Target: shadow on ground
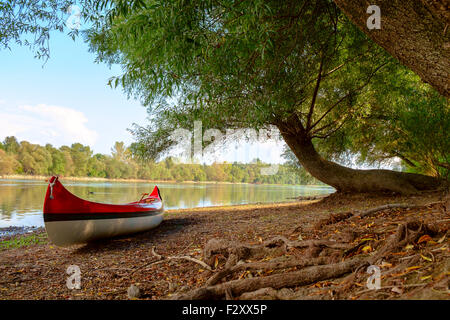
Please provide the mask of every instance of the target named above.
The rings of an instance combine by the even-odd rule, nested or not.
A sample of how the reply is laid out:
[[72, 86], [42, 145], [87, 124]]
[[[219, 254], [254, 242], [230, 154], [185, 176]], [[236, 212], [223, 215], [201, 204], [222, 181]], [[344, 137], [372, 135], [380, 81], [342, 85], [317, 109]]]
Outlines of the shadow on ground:
[[127, 235], [119, 236], [107, 239], [101, 239], [87, 243], [76, 249], [73, 253], [76, 254], [98, 253], [102, 252], [133, 249], [142, 245], [143, 244], [153, 243], [158, 244], [158, 241], [165, 237], [172, 236], [184, 231], [186, 227], [202, 223], [200, 218], [187, 217], [185, 218], [180, 218], [166, 219], [157, 227], [153, 229], [131, 235]]

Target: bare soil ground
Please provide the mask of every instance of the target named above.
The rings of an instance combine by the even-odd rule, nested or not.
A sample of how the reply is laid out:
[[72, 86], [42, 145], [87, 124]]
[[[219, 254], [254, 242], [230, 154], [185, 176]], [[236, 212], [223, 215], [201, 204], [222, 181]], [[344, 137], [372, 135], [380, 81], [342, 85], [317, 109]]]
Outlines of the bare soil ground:
[[[450, 199], [448, 193], [436, 192], [410, 197], [366, 194], [354, 195], [334, 194], [322, 199], [273, 204], [203, 208], [167, 211], [165, 219], [158, 228], [136, 235], [111, 239], [67, 248], [60, 248], [42, 240], [46, 233], [34, 234], [41, 240], [33, 242], [20, 240], [24, 235], [1, 239], [0, 244], [23, 243], [19, 247], [0, 245], [0, 299], [128, 299], [127, 290], [134, 283], [141, 291], [140, 299], [449, 299], [449, 256]], [[66, 272], [69, 265], [78, 265], [81, 271], [81, 289], [67, 289], [66, 282], [69, 276]], [[381, 272], [381, 289], [367, 288], [368, 278], [374, 275], [367, 272], [369, 265], [376, 265]]]

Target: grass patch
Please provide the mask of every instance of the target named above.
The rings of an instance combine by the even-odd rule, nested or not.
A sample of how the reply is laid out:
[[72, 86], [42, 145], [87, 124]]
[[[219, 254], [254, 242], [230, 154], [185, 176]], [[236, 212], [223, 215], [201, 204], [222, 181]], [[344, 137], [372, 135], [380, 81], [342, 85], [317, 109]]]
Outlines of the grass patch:
[[38, 244], [44, 244], [48, 243], [48, 239], [46, 234], [44, 233], [40, 233], [38, 234], [34, 234], [26, 236], [20, 236], [5, 240], [1, 241], [0, 242], [0, 250], [4, 250], [8, 249], [19, 248], [25, 247]]

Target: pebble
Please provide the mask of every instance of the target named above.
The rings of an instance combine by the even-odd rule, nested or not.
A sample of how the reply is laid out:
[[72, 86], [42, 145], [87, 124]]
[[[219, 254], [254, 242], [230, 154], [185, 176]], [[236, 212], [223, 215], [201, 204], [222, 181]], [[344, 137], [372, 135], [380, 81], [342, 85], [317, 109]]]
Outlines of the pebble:
[[189, 288], [186, 286], [181, 286], [179, 290], [179, 292], [183, 292], [188, 291]]
[[171, 292], [175, 291], [178, 287], [178, 284], [176, 283], [169, 283], [169, 291]]
[[134, 284], [130, 286], [127, 291], [128, 297], [128, 298], [132, 299], [135, 298], [139, 298], [141, 295], [139, 287], [138, 287]]

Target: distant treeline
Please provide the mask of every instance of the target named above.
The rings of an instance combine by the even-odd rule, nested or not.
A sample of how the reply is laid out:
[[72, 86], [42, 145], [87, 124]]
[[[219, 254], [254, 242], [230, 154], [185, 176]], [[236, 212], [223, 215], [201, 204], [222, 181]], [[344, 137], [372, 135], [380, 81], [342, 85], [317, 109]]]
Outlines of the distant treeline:
[[159, 162], [139, 160], [123, 142], [116, 142], [112, 150], [112, 155], [94, 154], [90, 147], [77, 143], [67, 146], [56, 148], [49, 144], [43, 146], [25, 141], [18, 142], [14, 136], [6, 137], [0, 144], [0, 175], [18, 174], [31, 175], [59, 175], [77, 177], [96, 177], [116, 179], [140, 179], [178, 181], [208, 181], [281, 184], [320, 184], [317, 180], [310, 176], [304, 169], [285, 164], [279, 166], [276, 174], [266, 175], [261, 173], [261, 168], [266, 168], [270, 165], [257, 160], [250, 164], [234, 163], [214, 163], [210, 165], [177, 163], [173, 158], [167, 158]]

